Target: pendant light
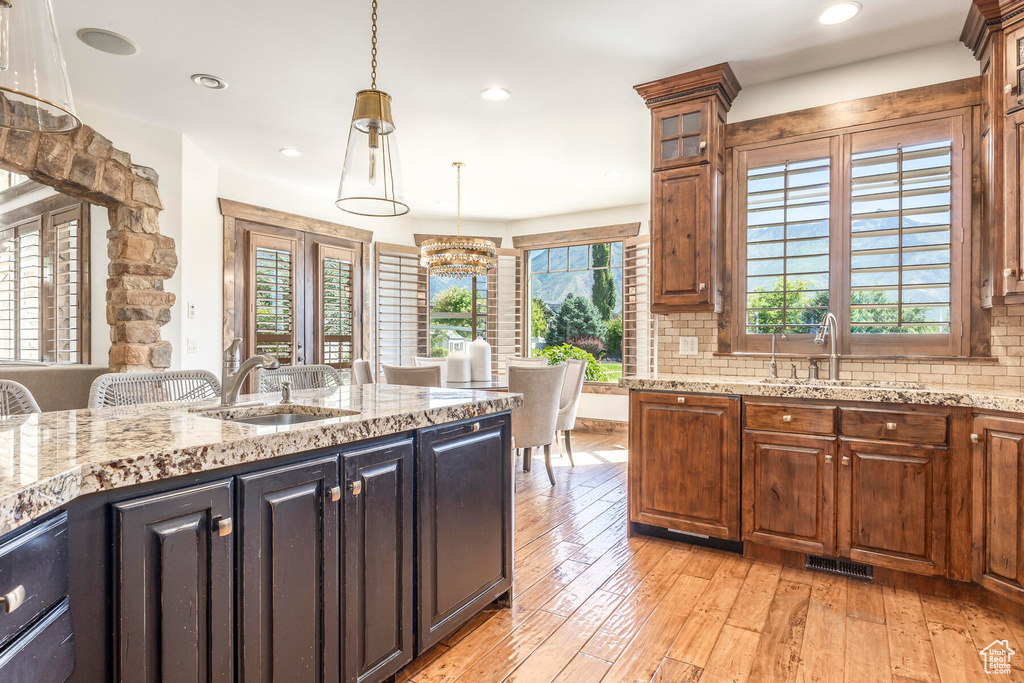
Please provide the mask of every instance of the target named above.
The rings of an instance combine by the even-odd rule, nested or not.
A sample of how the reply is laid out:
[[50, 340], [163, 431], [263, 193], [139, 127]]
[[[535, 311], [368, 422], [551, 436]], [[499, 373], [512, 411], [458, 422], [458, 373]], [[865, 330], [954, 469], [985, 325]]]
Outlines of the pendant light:
[[66, 66], [52, 11], [51, 0], [0, 0], [0, 127], [27, 131], [56, 133], [73, 131], [82, 124], [75, 112]]
[[441, 277], [454, 278], [484, 275], [488, 269], [495, 267], [497, 263], [496, 245], [488, 240], [461, 236], [461, 172], [464, 162], [452, 162], [457, 171], [457, 191], [458, 195], [456, 236], [429, 239], [423, 242], [421, 248], [421, 266], [426, 267], [431, 275]]
[[403, 201], [400, 167], [396, 139], [396, 129], [391, 110], [392, 97], [376, 88], [377, 48], [377, 0], [372, 1], [371, 88], [357, 92], [336, 207], [356, 215], [382, 217], [399, 216], [407, 213], [410, 209]]

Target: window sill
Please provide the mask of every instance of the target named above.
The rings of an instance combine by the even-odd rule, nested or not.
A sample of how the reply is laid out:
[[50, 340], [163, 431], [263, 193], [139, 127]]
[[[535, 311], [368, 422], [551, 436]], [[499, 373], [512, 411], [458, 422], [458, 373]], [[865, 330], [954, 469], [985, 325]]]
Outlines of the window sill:
[[[892, 355], [870, 354], [846, 355], [840, 354], [840, 358], [844, 361], [859, 362], [943, 362], [952, 361], [994, 365], [999, 363], [999, 359], [991, 356], [966, 356], [918, 355]], [[717, 357], [758, 360], [759, 359], [770, 360], [772, 353], [750, 352], [716, 352], [712, 356]], [[809, 358], [814, 358], [818, 360], [828, 360], [829, 354], [785, 353], [775, 353], [777, 359], [792, 359], [805, 360]]]

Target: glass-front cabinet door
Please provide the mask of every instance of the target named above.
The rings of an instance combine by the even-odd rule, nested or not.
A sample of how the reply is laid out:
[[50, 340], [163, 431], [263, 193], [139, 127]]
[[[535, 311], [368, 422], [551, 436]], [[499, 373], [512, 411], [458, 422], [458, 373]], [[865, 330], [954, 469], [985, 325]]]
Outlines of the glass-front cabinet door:
[[1024, 108], [1024, 27], [1006, 33], [1006, 82], [1003, 87], [1006, 101], [1006, 112], [1009, 113]]
[[659, 170], [707, 162], [709, 105], [705, 100], [666, 107], [656, 112], [653, 118], [654, 130], [654, 170]]

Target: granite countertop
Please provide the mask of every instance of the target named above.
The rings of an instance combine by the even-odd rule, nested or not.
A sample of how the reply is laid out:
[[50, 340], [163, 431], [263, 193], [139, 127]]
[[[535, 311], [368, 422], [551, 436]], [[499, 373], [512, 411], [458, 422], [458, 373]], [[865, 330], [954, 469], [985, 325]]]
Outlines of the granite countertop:
[[889, 403], [955, 406], [997, 411], [1024, 413], [1024, 392], [1019, 390], [945, 385], [936, 387], [913, 383], [864, 382], [841, 380], [835, 383], [824, 380], [767, 380], [763, 378], [713, 375], [689, 375], [658, 374], [647, 376], [632, 376], [619, 379], [619, 386], [630, 389], [678, 392], [725, 394], [834, 401], [859, 401]]
[[[504, 393], [381, 385], [364, 385], [293, 393], [298, 412], [326, 414], [333, 410], [355, 411], [359, 413], [286, 426], [257, 426], [223, 420], [197, 411], [218, 406], [216, 400], [199, 403], [173, 403], [48, 413], [0, 419], [0, 535], [18, 527], [85, 494], [363, 440], [510, 410], [521, 405], [521, 395]], [[271, 405], [279, 403], [280, 394], [242, 397], [242, 401], [262, 401]], [[233, 410], [240, 416], [268, 409], [241, 407]]]

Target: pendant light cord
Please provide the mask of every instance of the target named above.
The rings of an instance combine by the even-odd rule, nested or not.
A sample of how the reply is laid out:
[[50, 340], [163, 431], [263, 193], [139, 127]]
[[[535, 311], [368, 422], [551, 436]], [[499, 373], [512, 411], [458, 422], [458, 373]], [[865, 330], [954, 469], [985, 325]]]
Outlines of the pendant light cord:
[[372, 13], [371, 17], [372, 23], [371, 56], [371, 90], [376, 90], [377, 47], [377, 15], [378, 5], [377, 0], [372, 0]]
[[457, 237], [461, 237], [461, 169], [463, 164], [459, 162], [456, 162], [452, 165], [455, 165], [457, 169]]

